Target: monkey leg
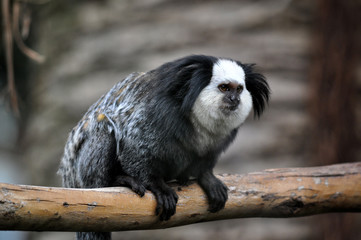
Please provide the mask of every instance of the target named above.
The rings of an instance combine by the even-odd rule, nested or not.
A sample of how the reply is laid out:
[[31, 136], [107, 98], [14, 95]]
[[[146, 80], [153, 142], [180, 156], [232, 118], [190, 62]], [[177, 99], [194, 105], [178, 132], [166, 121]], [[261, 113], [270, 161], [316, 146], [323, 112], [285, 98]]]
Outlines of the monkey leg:
[[228, 189], [225, 184], [215, 177], [211, 171], [208, 171], [204, 173], [198, 178], [198, 182], [201, 187], [205, 192], [208, 198], [209, 206], [209, 211], [214, 213], [224, 208], [226, 202], [228, 198], [228, 192], [227, 194]]
[[113, 184], [113, 186], [125, 186], [129, 187], [136, 193], [140, 196], [143, 197], [145, 193], [146, 189], [144, 185], [139, 181], [137, 179], [130, 176], [124, 175], [120, 175], [122, 176], [118, 176]]
[[76, 180], [79, 186], [84, 188], [107, 187], [111, 186], [114, 179], [119, 173], [120, 169], [116, 160], [116, 142], [113, 133], [108, 132], [105, 128], [99, 128], [87, 134], [79, 150], [76, 161]]
[[[116, 142], [113, 133], [109, 133], [105, 127], [93, 128], [91, 132], [85, 132], [81, 141], [78, 140], [79, 147], [77, 148], [77, 152], [72, 153], [76, 156], [74, 160], [74, 174], [66, 177], [64, 181], [67, 187], [90, 188], [109, 187], [120, 168], [116, 160]], [[78, 240], [92, 239], [111, 240], [111, 232], [77, 232], [76, 236]], [[75, 143], [78, 139], [74, 139]]]
[[154, 194], [157, 201], [156, 214], [157, 215], [159, 215], [161, 221], [165, 221], [170, 219], [171, 216], [175, 214], [176, 210], [176, 205], [178, 200], [178, 196], [173, 189], [168, 186], [162, 179], [158, 179], [149, 183], [148, 182], [147, 189], [148, 189]]

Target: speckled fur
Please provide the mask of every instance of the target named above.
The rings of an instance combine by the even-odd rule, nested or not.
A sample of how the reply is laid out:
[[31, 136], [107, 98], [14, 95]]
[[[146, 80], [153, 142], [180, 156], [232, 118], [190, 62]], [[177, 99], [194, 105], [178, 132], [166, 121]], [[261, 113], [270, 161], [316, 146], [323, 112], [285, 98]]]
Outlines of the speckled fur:
[[[252, 65], [247, 65], [231, 60], [231, 66], [224, 69], [240, 67], [239, 82], [245, 85], [244, 96], [238, 110], [233, 113], [222, 114], [221, 108], [222, 100], [216, 85], [214, 90], [208, 88], [222, 79], [222, 74], [214, 80], [212, 69], [221, 59], [209, 56], [196, 55], [179, 59], [165, 64], [156, 69], [146, 73], [133, 73], [117, 84], [94, 104], [90, 108], [78, 124], [70, 133], [61, 162], [59, 172], [63, 179], [63, 186], [67, 187], [82, 188], [105, 187], [128, 183], [132, 189], [142, 196], [146, 188], [154, 193], [158, 203], [156, 212], [163, 221], [169, 219], [175, 212], [177, 196], [173, 190], [166, 185], [165, 181], [175, 179], [184, 184], [191, 177], [195, 177], [207, 195], [210, 205], [210, 211], [214, 212], [223, 208], [227, 198], [227, 187], [213, 175], [212, 170], [220, 153], [225, 150], [235, 137], [238, 129], [249, 113], [252, 103], [256, 116], [263, 112], [264, 105], [268, 100], [269, 88], [262, 75], [253, 72]], [[208, 91], [212, 91], [218, 100], [214, 103], [207, 100]], [[203, 119], [209, 119], [206, 111], [212, 111], [217, 118], [205, 123]], [[78, 239], [86, 239], [87, 234], [78, 233]], [[203, 102], [197, 96], [202, 96]]]

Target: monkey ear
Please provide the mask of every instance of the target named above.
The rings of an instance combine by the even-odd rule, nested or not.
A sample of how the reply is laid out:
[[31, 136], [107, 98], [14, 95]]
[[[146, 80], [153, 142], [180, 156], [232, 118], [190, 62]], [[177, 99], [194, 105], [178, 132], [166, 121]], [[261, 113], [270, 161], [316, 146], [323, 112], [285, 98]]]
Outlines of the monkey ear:
[[192, 64], [180, 71], [180, 76], [185, 80], [185, 84], [182, 87], [179, 92], [182, 93], [182, 103], [180, 109], [184, 114], [189, 114], [194, 104], [200, 93], [209, 83], [212, 76], [212, 66], [206, 67], [201, 64]]
[[247, 90], [251, 93], [253, 103], [254, 117], [258, 117], [258, 119], [263, 112], [266, 104], [268, 103], [270, 94], [270, 89], [268, 84], [265, 78], [262, 74], [256, 72], [255, 73], [253, 68], [255, 64], [242, 64], [242, 66], [245, 72], [245, 78], [246, 86]]
[[166, 94], [168, 101], [172, 102], [177, 105], [178, 109], [177, 109], [181, 114], [188, 115], [190, 112], [199, 94], [209, 83], [212, 76], [212, 70], [214, 62], [218, 59], [214, 57], [201, 55], [191, 55], [160, 66], [158, 70], [160, 73], [161, 84], [159, 93], [162, 95]]

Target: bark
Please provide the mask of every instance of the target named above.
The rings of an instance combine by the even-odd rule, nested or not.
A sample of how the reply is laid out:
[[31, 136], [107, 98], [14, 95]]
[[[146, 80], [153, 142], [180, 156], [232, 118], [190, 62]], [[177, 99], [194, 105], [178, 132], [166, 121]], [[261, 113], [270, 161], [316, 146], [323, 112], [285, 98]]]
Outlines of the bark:
[[217, 213], [211, 213], [207, 211], [207, 200], [203, 192], [197, 184], [193, 183], [186, 187], [179, 187], [176, 183], [171, 184], [180, 197], [177, 206], [177, 213], [168, 221], [161, 222], [154, 214], [156, 202], [152, 194], [147, 192], [143, 199], [127, 188], [73, 189], [6, 184], [0, 183], [0, 230], [55, 231], [115, 231], [165, 228], [201, 222], [225, 219], [255, 217], [295, 217], [334, 212], [361, 212], [361, 163], [353, 163], [307, 168], [273, 169], [242, 175], [231, 175], [225, 174], [217, 176], [229, 187], [229, 199], [224, 209]]

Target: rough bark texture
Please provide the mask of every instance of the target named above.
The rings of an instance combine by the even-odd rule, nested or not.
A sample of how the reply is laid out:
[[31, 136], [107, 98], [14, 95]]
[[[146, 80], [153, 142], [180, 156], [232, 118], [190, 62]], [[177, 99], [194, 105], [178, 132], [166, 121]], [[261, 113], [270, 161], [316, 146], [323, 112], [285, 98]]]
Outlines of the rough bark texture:
[[70, 189], [6, 184], [0, 183], [0, 230], [62, 231], [113, 231], [166, 228], [206, 221], [235, 218], [256, 217], [295, 217], [332, 212], [361, 212], [361, 163], [352, 163], [309, 168], [273, 169], [242, 175], [219, 175], [220, 179], [226, 183], [229, 189], [229, 199], [224, 210], [217, 213], [208, 213], [207, 208], [207, 200], [199, 186], [194, 183], [186, 187], [179, 188], [176, 184], [173, 185], [179, 196], [179, 201], [177, 205], [177, 212], [169, 221], [161, 222], [154, 214], [156, 202], [149, 192], [142, 199], [127, 188], [79, 189]]

